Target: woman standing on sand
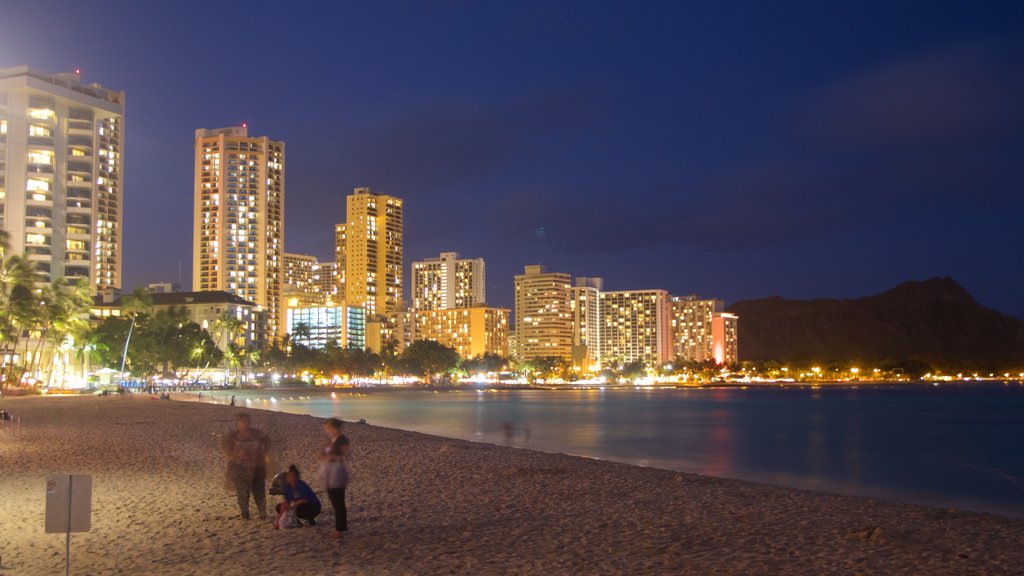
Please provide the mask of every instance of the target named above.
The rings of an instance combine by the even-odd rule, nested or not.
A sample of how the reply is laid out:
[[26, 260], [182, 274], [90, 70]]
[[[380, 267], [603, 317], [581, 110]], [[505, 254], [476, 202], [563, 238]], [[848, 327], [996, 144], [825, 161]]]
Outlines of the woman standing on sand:
[[325, 461], [325, 483], [329, 499], [335, 511], [335, 529], [331, 536], [335, 539], [341, 539], [348, 528], [347, 521], [347, 511], [345, 501], [345, 492], [349, 478], [350, 444], [349, 440], [342, 432], [343, 421], [333, 417], [326, 420], [323, 428], [331, 440], [330, 444], [324, 448], [321, 456]]

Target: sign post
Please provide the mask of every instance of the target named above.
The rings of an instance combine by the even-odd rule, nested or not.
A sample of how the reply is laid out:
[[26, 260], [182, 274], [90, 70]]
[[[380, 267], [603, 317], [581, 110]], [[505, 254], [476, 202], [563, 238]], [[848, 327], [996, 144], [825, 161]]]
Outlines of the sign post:
[[53, 474], [46, 478], [46, 500], [45, 533], [66, 533], [66, 559], [65, 572], [66, 576], [70, 574], [70, 538], [72, 532], [88, 532], [91, 528], [92, 477], [88, 475]]

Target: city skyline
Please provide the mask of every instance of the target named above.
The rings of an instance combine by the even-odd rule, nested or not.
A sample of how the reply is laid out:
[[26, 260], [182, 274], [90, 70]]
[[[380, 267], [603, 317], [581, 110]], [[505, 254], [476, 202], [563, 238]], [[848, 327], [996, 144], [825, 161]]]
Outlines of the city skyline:
[[[674, 294], [697, 293], [730, 301], [778, 294], [792, 298], [861, 296], [915, 277], [954, 276], [989, 306], [1024, 317], [1024, 305], [1016, 296], [1023, 272], [1005, 265], [1021, 243], [1019, 180], [1008, 161], [1021, 153], [1021, 20], [1008, 5], [981, 12], [946, 2], [923, 15], [906, 6], [885, 9], [892, 23], [927, 18], [927, 27], [879, 26], [881, 5], [862, 4], [854, 11], [812, 4], [786, 8], [749, 5], [744, 9], [587, 5], [462, 6], [440, 9], [411, 5], [397, 31], [402, 40], [371, 52], [363, 27], [337, 37], [302, 15], [282, 15], [281, 34], [309, 58], [274, 56], [248, 76], [207, 60], [205, 49], [182, 41], [180, 50], [162, 50], [186, 33], [214, 37], [227, 18], [256, 19], [213, 5], [200, 23], [153, 8], [108, 11], [135, 49], [124, 52], [120, 43], [38, 46], [27, 40], [31, 32], [0, 23], [0, 66], [28, 65], [50, 72], [82, 68], [84, 82], [97, 82], [129, 93], [125, 194], [125, 289], [169, 279], [188, 286], [189, 248], [162, 241], [189, 228], [187, 143], [194, 128], [242, 123], [291, 145], [287, 250], [331, 261], [332, 225], [340, 219], [344, 197], [355, 186], [372, 186], [405, 199], [409, 208], [407, 262], [450, 250], [483, 256], [492, 272], [491, 304], [511, 306], [509, 279], [525, 264], [540, 263], [578, 275], [600, 274], [617, 287], [659, 286]], [[345, 21], [392, 24], [384, 7], [325, 7], [322, 22], [343, 14]], [[53, 33], [61, 37], [98, 17], [88, 6], [66, 5]], [[782, 17], [805, 23], [790, 41], [780, 43], [762, 22]], [[7, 9], [13, 24], [37, 5], [14, 2]], [[316, 94], [289, 91], [302, 78], [316, 78]], [[241, 54], [226, 38], [218, 40], [231, 56]], [[424, 42], [430, 29], [440, 30], [441, 42]]]

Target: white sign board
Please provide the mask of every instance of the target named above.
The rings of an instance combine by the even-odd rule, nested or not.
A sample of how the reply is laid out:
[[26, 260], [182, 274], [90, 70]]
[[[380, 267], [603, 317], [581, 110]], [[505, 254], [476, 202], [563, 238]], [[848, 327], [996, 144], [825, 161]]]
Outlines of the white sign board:
[[46, 477], [46, 498], [45, 533], [88, 532], [91, 528], [92, 477], [87, 475], [78, 475], [57, 474]]

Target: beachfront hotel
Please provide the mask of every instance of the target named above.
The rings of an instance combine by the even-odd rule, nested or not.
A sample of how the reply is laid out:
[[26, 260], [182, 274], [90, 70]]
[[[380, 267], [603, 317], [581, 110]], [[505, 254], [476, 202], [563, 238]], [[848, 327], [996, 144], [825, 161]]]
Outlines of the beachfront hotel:
[[[267, 339], [265, 310], [253, 302], [224, 291], [183, 292], [171, 290], [150, 290], [149, 296], [154, 312], [175, 308], [185, 310], [189, 320], [208, 330], [215, 344], [222, 350], [226, 350], [230, 343], [243, 348], [265, 348]], [[108, 317], [121, 315], [124, 296], [105, 293], [94, 297], [91, 315], [95, 320], [102, 320]], [[229, 317], [236, 319], [235, 326], [229, 327], [223, 320]]]
[[542, 265], [527, 265], [523, 274], [514, 276], [515, 297], [514, 322], [516, 356], [523, 361], [544, 357], [556, 357], [571, 360], [573, 345], [573, 313], [570, 306], [571, 296], [571, 278], [569, 274], [549, 272]]
[[291, 342], [311, 348], [323, 348], [329, 346], [362, 349], [366, 346], [365, 337], [366, 320], [364, 310], [356, 306], [348, 306], [344, 303], [328, 303], [323, 305], [305, 306], [290, 302], [287, 311], [286, 321], [287, 331], [291, 336]]
[[648, 367], [657, 367], [672, 360], [671, 305], [667, 291], [653, 289], [600, 292], [599, 321], [599, 350], [598, 361], [603, 367], [639, 361]]
[[93, 293], [120, 290], [122, 270], [122, 180], [125, 94], [94, 83], [83, 84], [78, 72], [49, 74], [22, 66], [0, 70], [0, 214], [3, 229], [8, 232], [11, 252], [24, 255], [35, 264], [44, 282], [63, 277], [70, 281], [89, 280]]
[[507, 356], [509, 352], [509, 309], [482, 306], [467, 308], [455, 308], [428, 310], [417, 310], [414, 315], [415, 321], [413, 335], [413, 340], [432, 340], [455, 349], [464, 358], [473, 358], [488, 354]]
[[195, 136], [194, 226], [193, 247], [193, 291], [222, 290], [256, 303], [266, 311], [268, 328], [272, 339], [284, 335], [282, 290], [283, 272], [283, 219], [285, 184], [285, 144], [265, 137], [250, 137], [246, 125], [216, 129], [197, 129]]
[[716, 313], [721, 313], [724, 309], [724, 301], [715, 299], [700, 299], [694, 295], [671, 298], [674, 355], [683, 361], [704, 362], [715, 359], [712, 329], [713, 319]]
[[581, 372], [587, 372], [597, 368], [600, 350], [599, 310], [600, 304], [600, 293], [603, 287], [603, 279], [594, 277], [577, 277], [572, 288], [572, 296], [570, 304], [573, 316], [573, 351], [572, 358], [574, 367]]
[[460, 259], [457, 252], [442, 252], [439, 257], [412, 262], [412, 302], [414, 310], [437, 310], [459, 308], [468, 308], [484, 304], [486, 300], [485, 277], [485, 264], [482, 258]]
[[364, 308], [368, 317], [380, 316], [389, 319], [398, 312], [402, 298], [403, 262], [403, 201], [396, 197], [374, 192], [369, 188], [357, 188], [346, 198], [346, 222], [336, 226], [336, 259], [339, 270], [339, 282], [345, 302]]
[[717, 312], [713, 315], [712, 322], [713, 358], [717, 364], [732, 364], [739, 361], [738, 348], [738, 316], [724, 312]]

